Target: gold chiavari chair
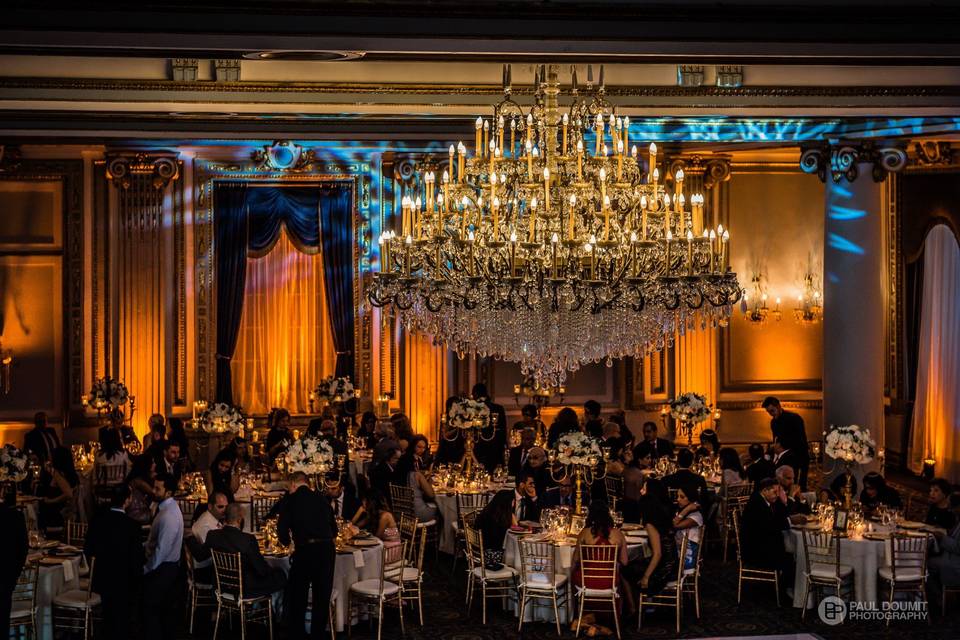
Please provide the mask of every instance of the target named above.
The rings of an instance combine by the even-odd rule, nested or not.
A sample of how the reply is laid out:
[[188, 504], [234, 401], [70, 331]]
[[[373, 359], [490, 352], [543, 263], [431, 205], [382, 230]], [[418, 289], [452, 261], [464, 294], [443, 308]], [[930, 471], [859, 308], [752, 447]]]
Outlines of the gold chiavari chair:
[[[414, 493], [411, 487], [402, 485], [390, 484], [391, 502], [391, 506], [395, 517], [400, 514], [406, 515], [410, 518], [416, 518], [414, 506]], [[427, 530], [428, 543], [434, 546], [438, 555], [439, 544], [437, 520], [432, 519], [424, 522], [418, 522], [417, 526]]]
[[737, 601], [740, 605], [743, 582], [759, 582], [772, 583], [775, 589], [777, 606], [780, 607], [779, 582], [779, 575], [776, 570], [752, 567], [746, 566], [743, 561], [742, 555], [740, 525], [740, 511], [734, 510], [732, 513], [732, 518], [736, 553], [738, 565], [738, 584]]
[[405, 630], [403, 618], [403, 591], [402, 581], [395, 582], [386, 579], [386, 570], [389, 565], [402, 577], [404, 566], [405, 542], [398, 547], [389, 548], [383, 547], [381, 551], [381, 569], [378, 578], [367, 579], [352, 584], [348, 592], [347, 611], [348, 639], [352, 634], [352, 625], [350, 625], [355, 608], [371, 614], [376, 613], [377, 621], [377, 640], [380, 640], [383, 626], [383, 610], [385, 605], [395, 605], [399, 611], [401, 634], [405, 636]]
[[620, 476], [607, 475], [604, 481], [607, 498], [612, 510], [616, 511], [618, 504], [623, 500], [623, 478]]
[[579, 602], [579, 609], [575, 637], [579, 635], [584, 612], [588, 603], [609, 605], [614, 617], [617, 639], [621, 638], [619, 620], [617, 579], [618, 547], [614, 545], [588, 545], [578, 544], [578, 555], [580, 559], [581, 581], [579, 585], [575, 585]]
[[802, 599], [802, 607], [801, 620], [805, 618], [808, 597], [812, 589], [815, 593], [827, 589], [833, 589], [838, 597], [843, 597], [844, 585], [848, 586], [847, 593], [853, 592], [853, 567], [841, 564], [840, 559], [840, 545], [839, 540], [832, 532], [814, 531], [803, 530], [805, 588]]
[[[71, 519], [66, 522], [65, 527], [65, 540], [66, 544], [75, 546], [83, 549], [89, 524]], [[85, 555], [81, 557], [80, 569], [78, 573], [79, 579], [78, 588], [82, 590], [88, 588], [89, 578], [89, 567]]]
[[52, 611], [54, 635], [59, 629], [73, 632], [82, 631], [84, 640], [87, 640], [93, 636], [93, 624], [95, 611], [101, 604], [101, 596], [91, 591], [96, 559], [90, 560], [89, 573], [89, 581], [85, 589], [75, 589], [66, 591], [54, 597]]
[[385, 576], [388, 580], [402, 583], [402, 601], [416, 604], [418, 610], [421, 627], [423, 623], [422, 588], [424, 551], [427, 544], [426, 529], [418, 528], [416, 518], [412, 519], [401, 513], [399, 525], [400, 536], [405, 546], [405, 561], [401, 571], [395, 566], [388, 567]]
[[702, 557], [706, 542], [707, 530], [706, 525], [699, 527], [699, 541], [694, 556], [694, 566], [684, 570], [681, 585], [681, 591], [682, 595], [689, 595], [693, 597], [695, 605], [695, 611], [697, 619], [700, 619], [701, 600], [700, 596], [699, 585], [702, 569]]
[[559, 606], [563, 605], [569, 616], [570, 610], [570, 586], [566, 575], [557, 572], [556, 555], [556, 546], [548, 542], [534, 542], [521, 540], [519, 545], [521, 561], [519, 626], [517, 631], [522, 631], [525, 617], [526, 606], [529, 601], [548, 600], [552, 601], [558, 636], [562, 635]]
[[486, 565], [482, 533], [470, 526], [464, 526], [464, 534], [467, 554], [469, 575], [467, 589], [467, 610], [468, 616], [471, 607], [476, 586], [480, 586], [482, 601], [482, 623], [486, 623], [487, 598], [493, 596], [506, 597], [515, 592], [517, 588], [517, 572], [511, 567], [505, 565], [499, 569], [488, 569]]
[[213, 585], [208, 583], [200, 582], [196, 579], [195, 561], [189, 545], [185, 544], [183, 548], [186, 567], [188, 594], [187, 608], [188, 614], [188, 627], [189, 635], [193, 635], [196, 610], [200, 608], [207, 608], [212, 609], [216, 604]]
[[742, 513], [752, 493], [753, 484], [749, 482], [734, 484], [723, 484], [720, 499], [720, 517], [723, 551], [723, 562], [726, 563], [730, 540], [730, 536], [733, 530], [733, 523], [732, 518], [734, 513]]
[[262, 622], [267, 625], [269, 638], [273, 640], [273, 625], [272, 599], [269, 595], [252, 597], [245, 595], [240, 553], [227, 553], [211, 549], [216, 586], [214, 592], [217, 604], [217, 610], [213, 638], [217, 638], [222, 610], [226, 610], [230, 616], [235, 612], [239, 614], [241, 629], [241, 638], [246, 639], [246, 622]]
[[251, 499], [251, 518], [252, 522], [250, 524], [252, 531], [256, 532], [260, 531], [270, 512], [279, 500], [279, 497], [271, 496], [253, 496]]
[[[908, 535], [896, 534], [891, 537], [887, 551], [887, 558], [888, 566], [880, 567], [878, 571], [880, 578], [889, 583], [889, 611], [893, 611], [892, 606], [896, 592], [919, 594], [925, 604], [928, 602], [926, 590], [928, 552], [930, 541], [930, 535]], [[888, 616], [886, 622], [888, 626], [892, 617]], [[928, 623], [931, 617], [927, 616]]]
[[12, 596], [9, 630], [14, 632], [12, 637], [37, 638], [37, 607], [39, 568], [37, 564], [29, 562], [23, 568], [16, 583]]
[[452, 570], [455, 574], [457, 562], [461, 554], [465, 554], [466, 550], [465, 545], [465, 539], [463, 533], [464, 521], [468, 516], [473, 518], [484, 508], [492, 497], [486, 493], [466, 494], [459, 493], [456, 495], [457, 519], [454, 525], [455, 534], [454, 549], [454, 560]]
[[185, 532], [192, 527], [194, 515], [201, 504], [201, 500], [197, 498], [177, 497], [175, 499], [182, 514]]
[[127, 465], [123, 464], [113, 464], [109, 465], [97, 465], [95, 468], [95, 477], [94, 494], [98, 507], [109, 504], [111, 497], [111, 493], [114, 488], [124, 482], [127, 472]]
[[641, 590], [638, 603], [638, 630], [642, 629], [643, 607], [666, 607], [675, 609], [675, 621], [676, 633], [679, 634], [682, 611], [682, 603], [683, 585], [686, 572], [684, 565], [689, 539], [687, 535], [682, 535], [681, 544], [678, 550], [678, 561], [676, 577], [668, 582], [660, 592], [654, 595], [645, 595]]

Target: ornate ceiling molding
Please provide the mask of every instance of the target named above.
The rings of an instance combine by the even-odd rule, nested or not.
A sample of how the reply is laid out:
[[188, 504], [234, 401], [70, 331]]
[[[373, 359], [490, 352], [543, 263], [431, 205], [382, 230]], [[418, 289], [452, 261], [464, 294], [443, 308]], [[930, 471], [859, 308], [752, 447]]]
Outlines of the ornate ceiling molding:
[[804, 172], [817, 175], [823, 183], [829, 176], [836, 183], [844, 179], [850, 182], [855, 181], [859, 175], [859, 164], [872, 164], [871, 176], [875, 182], [882, 182], [888, 174], [898, 172], [906, 167], [908, 158], [906, 152], [903, 148], [891, 146], [877, 146], [868, 142], [857, 144], [826, 144], [814, 147], [803, 148], [800, 159], [800, 167]]

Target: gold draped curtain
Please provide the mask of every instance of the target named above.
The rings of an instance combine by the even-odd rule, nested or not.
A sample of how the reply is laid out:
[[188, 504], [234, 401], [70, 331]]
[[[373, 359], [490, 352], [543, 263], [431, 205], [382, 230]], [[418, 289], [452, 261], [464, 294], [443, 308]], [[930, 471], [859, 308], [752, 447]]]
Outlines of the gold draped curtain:
[[264, 256], [247, 259], [245, 297], [237, 345], [231, 364], [234, 398], [247, 414], [265, 414], [273, 407], [283, 407], [294, 413], [307, 413], [309, 409], [309, 391], [324, 377], [332, 375], [335, 368], [335, 351], [324, 289], [324, 272], [321, 254], [310, 255], [297, 250], [284, 229], [271, 251]]

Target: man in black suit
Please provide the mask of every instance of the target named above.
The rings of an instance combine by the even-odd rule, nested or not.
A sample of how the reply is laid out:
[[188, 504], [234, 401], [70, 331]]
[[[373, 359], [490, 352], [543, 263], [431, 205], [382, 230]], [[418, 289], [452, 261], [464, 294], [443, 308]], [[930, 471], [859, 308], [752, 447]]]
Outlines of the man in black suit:
[[46, 412], [37, 412], [34, 417], [35, 423], [35, 427], [26, 434], [24, 440], [24, 448], [26, 452], [35, 455], [42, 462], [51, 459], [53, 451], [61, 445], [60, 440], [54, 428], [48, 425], [47, 416]]
[[773, 454], [772, 464], [775, 469], [784, 466], [788, 466], [794, 469], [795, 474], [799, 475], [800, 463], [799, 457], [795, 451], [785, 446], [783, 442], [775, 438], [773, 445]]
[[23, 569], [28, 549], [28, 538], [24, 514], [16, 508], [16, 490], [10, 490], [3, 497], [3, 504], [0, 504], [0, 550], [0, 627], [4, 634], [8, 633], [11, 612], [12, 596], [18, 579]]
[[692, 472], [690, 469], [694, 461], [694, 454], [689, 448], [681, 448], [677, 454], [677, 471], [663, 478], [664, 484], [670, 489], [678, 489], [686, 486], [695, 485], [699, 491], [699, 502], [702, 507], [707, 503], [707, 488], [706, 481], [702, 475]]
[[[572, 481], [568, 475], [558, 481], [557, 486], [549, 488], [545, 493], [542, 503], [542, 508], [554, 508], [562, 506], [566, 506], [571, 508], [575, 507], [575, 502], [576, 498]], [[587, 506], [590, 502], [589, 495], [583, 495], [583, 504]]]
[[98, 432], [98, 440], [102, 447], [104, 443], [105, 434], [111, 430], [115, 430], [119, 433], [122, 443], [125, 447], [131, 443], [139, 441], [132, 427], [124, 424], [124, 414], [119, 409], [115, 409], [109, 415], [110, 424], [101, 427]]
[[327, 484], [325, 487], [325, 494], [329, 501], [335, 517], [338, 516], [347, 521], [351, 521], [361, 506], [361, 501], [357, 498], [355, 488], [348, 482], [342, 482], [335, 484]]
[[[282, 544], [289, 545], [292, 539], [296, 546], [291, 561], [288, 596], [289, 636], [292, 640], [300, 640], [306, 637], [304, 623], [308, 594], [312, 584], [313, 593], [312, 612], [325, 612], [329, 604], [332, 589], [336, 556], [334, 541], [338, 533], [335, 520], [327, 499], [309, 488], [306, 475], [301, 472], [291, 474], [288, 488], [289, 492], [281, 510], [277, 528], [278, 538]], [[319, 640], [326, 637], [322, 621], [326, 619], [326, 615], [315, 615], [310, 636], [313, 640]]]
[[400, 452], [399, 446], [388, 450], [385, 460], [376, 465], [369, 473], [370, 486], [380, 492], [382, 496], [389, 498], [390, 494], [390, 484], [406, 485], [406, 482], [401, 477], [399, 468]]
[[155, 459], [158, 472], [163, 472], [171, 476], [179, 484], [183, 474], [183, 468], [180, 456], [180, 442], [167, 439], [158, 444], [159, 451]]
[[547, 453], [543, 448], [535, 446], [528, 451], [526, 461], [517, 476], [521, 473], [528, 471], [532, 473], [534, 477], [538, 495], [544, 495], [547, 490], [553, 483], [548, 464]]
[[764, 457], [764, 449], [762, 445], [755, 443], [749, 446], [748, 451], [750, 461], [746, 468], [747, 476], [750, 482], [754, 483], [754, 490], [757, 491], [757, 483], [766, 478], [774, 477], [775, 471], [775, 467]]
[[227, 507], [222, 528], [211, 530], [207, 535], [205, 546], [211, 551], [240, 554], [242, 579], [244, 586], [244, 597], [252, 597], [267, 596], [283, 589], [286, 581], [283, 570], [269, 566], [260, 551], [258, 543], [254, 535], [242, 531], [244, 514], [243, 507], [238, 503], [231, 503]]
[[741, 551], [744, 563], [750, 567], [781, 571], [783, 575], [780, 582], [782, 586], [792, 585], [793, 558], [785, 552], [783, 533], [789, 526], [785, 510], [779, 500], [779, 486], [774, 478], [766, 478], [760, 482], [759, 491], [754, 493], [749, 500], [742, 514], [741, 539]]
[[515, 499], [516, 504], [515, 509], [515, 514], [518, 521], [524, 521], [539, 522], [540, 518], [541, 506], [538, 500], [538, 496], [535, 478], [533, 473], [528, 470], [520, 472], [516, 478]]
[[[771, 430], [774, 440], [780, 440], [785, 449], [792, 451], [796, 459], [797, 480], [802, 490], [806, 490], [807, 479], [810, 461], [809, 450], [804, 421], [800, 415], [783, 409], [779, 400], [771, 396], [763, 399], [762, 406], [771, 417]], [[775, 462], [775, 467], [780, 465]]]
[[600, 416], [602, 408], [598, 401], [591, 399], [585, 402], [584, 405], [585, 432], [592, 437], [599, 439], [603, 437], [603, 426], [604, 422]]
[[476, 383], [472, 390], [472, 398], [479, 402], [483, 402], [488, 408], [494, 426], [483, 430], [483, 437], [475, 446], [475, 455], [488, 472], [493, 472], [497, 466], [502, 465], [507, 442], [506, 437], [507, 427], [505, 410], [503, 406], [492, 401], [489, 395], [486, 385], [482, 383]]
[[674, 451], [674, 447], [673, 443], [666, 439], [658, 437], [658, 429], [656, 423], [648, 421], [642, 425], [643, 440], [634, 447], [634, 459], [639, 460], [649, 456], [655, 460], [660, 457], [669, 457], [673, 455]]
[[335, 455], [348, 455], [348, 445], [342, 440], [337, 437], [337, 426], [334, 420], [330, 419], [323, 419], [320, 424], [319, 428], [320, 438], [331, 446]]
[[795, 517], [809, 515], [812, 511], [811, 507], [803, 496], [799, 485], [795, 483], [795, 471], [791, 466], [783, 465], [776, 469], [775, 476], [779, 486], [778, 498], [785, 509], [786, 515], [790, 520], [800, 523], [805, 522], [805, 517]]
[[525, 428], [521, 433], [519, 445], [510, 449], [508, 461], [508, 471], [509, 475], [516, 477], [526, 463], [530, 451], [534, 446], [536, 438], [536, 432], [531, 428]]
[[92, 590], [101, 595], [105, 636], [111, 640], [123, 640], [130, 637], [130, 615], [140, 584], [143, 571], [144, 555], [140, 525], [126, 515], [125, 509], [129, 502], [129, 488], [124, 484], [116, 487], [110, 492], [110, 510], [100, 512], [91, 523], [86, 537], [84, 550], [89, 560], [95, 560]]

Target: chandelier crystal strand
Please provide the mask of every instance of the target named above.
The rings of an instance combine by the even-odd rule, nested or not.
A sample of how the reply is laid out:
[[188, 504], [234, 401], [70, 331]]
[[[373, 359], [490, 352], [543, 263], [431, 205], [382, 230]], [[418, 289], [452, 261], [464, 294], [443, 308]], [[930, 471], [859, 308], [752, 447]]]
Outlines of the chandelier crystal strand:
[[534, 104], [527, 112], [511, 98], [510, 69], [504, 71], [504, 99], [494, 107], [491, 119], [477, 118], [472, 158], [463, 142], [448, 147], [448, 167], [438, 187], [434, 171], [423, 173], [420, 192], [402, 198], [401, 229], [386, 231], [380, 236], [381, 268], [367, 293], [374, 306], [391, 306], [406, 328], [430, 334], [462, 355], [492, 356], [518, 362], [524, 374], [547, 386], [561, 386], [569, 373], [588, 363], [628, 356], [641, 356], [669, 345], [674, 335], [694, 326], [715, 326], [725, 323], [742, 292], [735, 274], [729, 271], [728, 230], [693, 229], [693, 221], [702, 219], [703, 196], [694, 193], [687, 210], [682, 171], [676, 173], [672, 195], [660, 180], [656, 144], [649, 144], [647, 169], [630, 139], [629, 119], [618, 117], [604, 94], [602, 69], [596, 90], [589, 82], [585, 97], [574, 79], [569, 110], [560, 114], [557, 65], [538, 68]]

